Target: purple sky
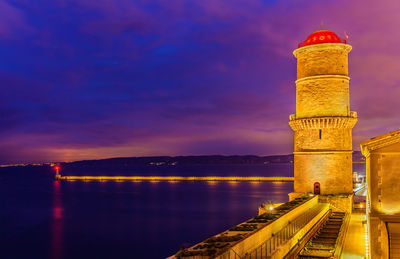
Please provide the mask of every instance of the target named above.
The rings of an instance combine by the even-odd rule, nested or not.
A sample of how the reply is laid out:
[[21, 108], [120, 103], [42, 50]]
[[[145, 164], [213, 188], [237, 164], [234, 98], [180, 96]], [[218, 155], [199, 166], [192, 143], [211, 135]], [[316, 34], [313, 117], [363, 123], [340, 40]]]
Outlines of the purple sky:
[[121, 156], [230, 154], [287, 154], [292, 152], [293, 134], [288, 125], [288, 116], [295, 112], [295, 93], [296, 61], [292, 54], [298, 43], [314, 31], [322, 28], [332, 30], [342, 37], [346, 31], [353, 49], [349, 56], [351, 109], [358, 112], [359, 121], [354, 129], [354, 149], [359, 150], [359, 141], [400, 128], [400, 1], [342, 0], [329, 1], [297, 0], [262, 1], [210, 0], [189, 1], [185, 0], [132, 1], [100, 0], [92, 1], [76, 0], [0, 1], [0, 163], [87, 159]]

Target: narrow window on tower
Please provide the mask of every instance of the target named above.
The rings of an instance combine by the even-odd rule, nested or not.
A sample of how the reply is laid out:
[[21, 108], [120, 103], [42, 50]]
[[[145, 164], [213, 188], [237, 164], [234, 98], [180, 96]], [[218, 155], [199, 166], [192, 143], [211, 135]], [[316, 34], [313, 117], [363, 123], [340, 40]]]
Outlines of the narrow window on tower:
[[319, 139], [323, 138], [322, 137], [322, 131], [323, 130], [319, 129]]

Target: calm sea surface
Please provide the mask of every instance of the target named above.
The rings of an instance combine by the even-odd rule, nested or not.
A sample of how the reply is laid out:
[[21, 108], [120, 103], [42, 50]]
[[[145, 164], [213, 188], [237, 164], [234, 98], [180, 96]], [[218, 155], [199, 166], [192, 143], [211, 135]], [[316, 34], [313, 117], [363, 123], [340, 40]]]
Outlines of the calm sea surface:
[[[183, 246], [196, 243], [208, 237], [256, 215], [259, 204], [264, 201], [271, 200], [278, 202], [288, 201], [288, 192], [293, 191], [293, 183], [199, 182], [95, 182], [74, 182], [54, 181], [52, 169], [42, 167], [21, 167], [19, 168], [0, 168], [0, 258], [164, 258], [173, 254]], [[228, 176], [293, 176], [293, 164], [269, 164], [263, 165], [137, 166], [123, 167], [70, 167], [61, 169], [64, 175], [186, 175], [205, 176], [209, 175]], [[364, 164], [354, 164], [354, 171], [365, 173]]]

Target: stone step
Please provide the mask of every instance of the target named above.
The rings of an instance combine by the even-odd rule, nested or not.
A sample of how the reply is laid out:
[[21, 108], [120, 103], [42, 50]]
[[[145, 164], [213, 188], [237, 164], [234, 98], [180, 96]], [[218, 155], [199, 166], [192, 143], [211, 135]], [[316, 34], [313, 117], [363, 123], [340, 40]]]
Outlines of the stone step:
[[319, 239], [321, 238], [313, 240], [312, 239], [311, 243], [320, 244], [335, 244], [336, 242], [336, 238], [329, 238]]
[[327, 222], [325, 225], [342, 225], [342, 221], [338, 222], [332, 221]]
[[322, 233], [324, 234], [319, 234], [318, 237], [329, 238], [336, 238], [338, 237], [338, 233]]
[[335, 234], [339, 233], [339, 229], [329, 229], [325, 228], [327, 229], [322, 229], [317, 233], [321, 234], [326, 233], [330, 234], [337, 233]]

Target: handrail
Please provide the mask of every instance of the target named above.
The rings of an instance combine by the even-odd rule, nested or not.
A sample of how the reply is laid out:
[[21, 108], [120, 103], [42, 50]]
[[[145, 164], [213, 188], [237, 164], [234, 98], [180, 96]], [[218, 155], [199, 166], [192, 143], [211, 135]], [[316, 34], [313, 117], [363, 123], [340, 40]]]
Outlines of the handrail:
[[311, 208], [293, 220], [288, 222], [288, 224], [279, 231], [273, 234], [271, 238], [267, 240], [257, 247], [252, 250], [248, 253], [242, 258], [247, 258], [251, 259], [256, 258], [268, 258], [274, 254], [278, 249], [281, 245], [285, 243], [293, 237], [317, 215], [323, 210], [318, 207], [316, 208]]
[[285, 256], [285, 259], [289, 259], [296, 258], [296, 256], [304, 247], [313, 236], [326, 221], [329, 217], [331, 215], [332, 211], [330, 208], [321, 218], [305, 235], [302, 239], [298, 241], [297, 245], [293, 247], [289, 253]]
[[349, 228], [350, 218], [351, 220], [351, 215], [350, 213], [346, 213], [345, 215], [345, 219], [343, 221], [341, 228], [340, 227], [338, 238], [337, 236], [336, 247], [335, 252], [333, 258], [338, 259], [339, 259], [343, 250], [344, 243], [347, 232]]

